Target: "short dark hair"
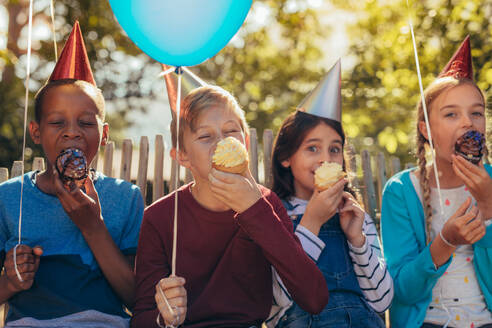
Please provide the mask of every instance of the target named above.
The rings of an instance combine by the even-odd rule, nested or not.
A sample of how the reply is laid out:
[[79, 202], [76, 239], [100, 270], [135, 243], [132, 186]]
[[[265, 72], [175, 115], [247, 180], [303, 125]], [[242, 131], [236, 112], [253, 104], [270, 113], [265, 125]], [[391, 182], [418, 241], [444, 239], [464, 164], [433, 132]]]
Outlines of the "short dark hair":
[[[334, 129], [340, 136], [342, 140], [342, 145], [345, 145], [345, 135], [341, 123], [333, 120], [305, 113], [300, 111], [296, 111], [288, 116], [284, 121], [275, 140], [272, 155], [273, 186], [272, 189], [282, 200], [295, 195], [294, 178], [290, 167], [287, 168], [282, 165], [282, 162], [291, 158], [299, 148], [308, 132], [320, 124], [323, 123]], [[344, 157], [343, 168], [346, 171], [345, 159]]]
[[101, 90], [92, 84], [82, 80], [72, 79], [59, 79], [61, 80], [50, 81], [45, 84], [37, 93], [35, 97], [35, 102], [34, 106], [35, 114], [35, 122], [40, 123], [42, 116], [42, 108], [44, 99], [49, 90], [59, 86], [68, 85], [72, 85], [76, 86], [85, 91], [89, 91], [89, 95], [93, 94], [92, 98], [96, 105], [99, 110], [99, 114], [100, 118], [104, 121], [105, 113], [105, 105], [104, 98], [102, 94]]

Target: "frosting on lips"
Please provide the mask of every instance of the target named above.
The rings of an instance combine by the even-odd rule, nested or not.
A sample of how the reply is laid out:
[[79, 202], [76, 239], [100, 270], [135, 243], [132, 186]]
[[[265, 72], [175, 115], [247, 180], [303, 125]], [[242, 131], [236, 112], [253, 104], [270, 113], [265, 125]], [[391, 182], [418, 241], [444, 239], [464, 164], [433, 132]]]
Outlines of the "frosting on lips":
[[65, 182], [74, 181], [83, 183], [83, 180], [88, 176], [88, 171], [87, 162], [84, 153], [80, 150], [76, 148], [69, 148], [62, 151], [58, 156], [56, 160], [56, 168], [61, 178]]
[[341, 165], [337, 163], [330, 162], [323, 162], [321, 166], [316, 169], [315, 174], [315, 184], [320, 188], [326, 188], [335, 183], [342, 178], [345, 174]]
[[470, 130], [472, 131], [468, 131], [456, 140], [455, 149], [456, 153], [474, 164], [478, 164], [482, 157], [485, 144], [485, 138], [483, 134], [474, 130]]
[[226, 167], [232, 167], [240, 165], [247, 159], [248, 154], [243, 144], [233, 137], [227, 137], [219, 142], [213, 155], [212, 160], [214, 164], [219, 165]]

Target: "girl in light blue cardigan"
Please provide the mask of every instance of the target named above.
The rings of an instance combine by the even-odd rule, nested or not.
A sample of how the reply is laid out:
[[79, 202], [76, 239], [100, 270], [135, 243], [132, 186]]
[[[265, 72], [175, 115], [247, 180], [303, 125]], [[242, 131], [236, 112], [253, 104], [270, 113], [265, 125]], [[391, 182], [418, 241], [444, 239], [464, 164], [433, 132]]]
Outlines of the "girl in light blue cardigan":
[[490, 223], [492, 216], [492, 166], [483, 164], [483, 159], [476, 165], [455, 154], [455, 144], [460, 135], [473, 130], [485, 134], [485, 97], [473, 81], [471, 72], [459, 68], [459, 63], [454, 63], [453, 71], [446, 71], [425, 90], [425, 99], [429, 113], [429, 121], [435, 149], [435, 158], [439, 174], [443, 203], [441, 208], [434, 171], [426, 165], [426, 147], [429, 138], [424, 119], [422, 104], [418, 105], [417, 144], [418, 168], [400, 172], [389, 180], [383, 192], [381, 223], [382, 237], [388, 269], [394, 280], [394, 297], [390, 312], [392, 328], [443, 327], [492, 327], [492, 227]]

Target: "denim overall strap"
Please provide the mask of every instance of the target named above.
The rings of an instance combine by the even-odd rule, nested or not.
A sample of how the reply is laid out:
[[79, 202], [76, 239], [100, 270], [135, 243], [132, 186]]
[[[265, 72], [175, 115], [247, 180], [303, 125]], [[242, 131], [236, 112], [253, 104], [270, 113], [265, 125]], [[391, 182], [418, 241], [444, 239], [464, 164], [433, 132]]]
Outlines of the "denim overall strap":
[[326, 245], [319, 258], [317, 265], [322, 272], [327, 282], [330, 291], [349, 291], [362, 296], [362, 292], [359, 286], [350, 255], [346, 237], [340, 225], [340, 220], [337, 212], [333, 217], [324, 224], [321, 228], [318, 236]]
[[[325, 243], [325, 247], [320, 256], [317, 263], [318, 267], [322, 272], [324, 276], [330, 291], [349, 291], [362, 296], [362, 291], [361, 291], [353, 268], [353, 264], [350, 256], [346, 237], [340, 226], [340, 222], [338, 212], [333, 217], [323, 224], [318, 235], [319, 238]], [[291, 216], [295, 230], [304, 215], [300, 214], [296, 216]], [[281, 200], [289, 213], [297, 207], [285, 200]]]
[[[329, 302], [319, 315], [311, 315], [295, 304], [290, 308], [278, 323], [277, 328], [320, 328], [333, 327], [380, 328], [385, 327], [381, 320], [365, 301], [353, 268], [346, 237], [340, 225], [340, 219], [338, 213], [322, 225], [318, 237], [326, 244], [317, 262], [318, 267], [324, 276], [330, 293]], [[291, 216], [295, 230], [302, 219], [302, 214]], [[284, 206], [290, 213], [294, 210], [295, 206], [283, 200]]]
[[[293, 215], [291, 216], [294, 232], [302, 218], [303, 214], [298, 214], [300, 215]], [[293, 205], [289, 202], [285, 200], [281, 200], [283, 204], [287, 211], [288, 212], [292, 211], [299, 205]]]

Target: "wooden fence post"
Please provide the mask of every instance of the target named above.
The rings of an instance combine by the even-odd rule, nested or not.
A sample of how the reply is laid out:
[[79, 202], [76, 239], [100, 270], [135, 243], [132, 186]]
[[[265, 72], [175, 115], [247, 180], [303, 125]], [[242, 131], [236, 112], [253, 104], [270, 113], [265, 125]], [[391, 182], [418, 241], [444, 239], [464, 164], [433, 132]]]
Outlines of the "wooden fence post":
[[377, 171], [377, 177], [376, 175], [377, 183], [377, 193], [376, 193], [378, 201], [378, 205], [377, 209], [378, 213], [380, 213], [382, 201], [382, 191], [387, 180], [386, 166], [385, 161], [384, 153], [380, 152], [379, 152], [376, 159]]
[[390, 172], [391, 176], [392, 176], [399, 172], [401, 169], [400, 159], [397, 157], [392, 157], [391, 160], [391, 164], [390, 168], [391, 168]]
[[9, 179], [9, 173], [7, 168], [2, 168], [4, 167], [0, 168], [0, 183], [5, 181]]
[[360, 185], [357, 173], [357, 167], [356, 160], [355, 151], [352, 145], [347, 145], [346, 147], [346, 151], [348, 158], [348, 163], [345, 164], [349, 166], [348, 167], [350, 172], [349, 180], [350, 180], [352, 185], [356, 190], [360, 189]]
[[139, 162], [137, 180], [136, 184], [140, 188], [144, 201], [146, 200], [147, 182], [148, 157], [149, 155], [149, 142], [147, 136], [142, 136], [140, 140], [139, 158]]
[[11, 175], [12, 179], [14, 177], [20, 176], [22, 174], [23, 162], [21, 161], [14, 161], [13, 166], [12, 164]]
[[364, 187], [365, 193], [365, 202], [366, 208], [369, 213], [373, 219], [376, 219], [376, 209], [377, 205], [375, 191], [374, 187], [372, 170], [371, 165], [371, 159], [368, 151], [364, 149], [361, 153], [362, 166], [363, 170], [363, 174], [365, 189]]
[[121, 158], [120, 173], [120, 178], [130, 182], [131, 180], [131, 172], [132, 158], [133, 148], [132, 139], [126, 139], [123, 141], [122, 148]]
[[415, 167], [415, 164], [413, 163], [406, 163], [405, 165], [405, 169], [407, 169]]
[[103, 174], [109, 177], [113, 177], [113, 161], [114, 145], [114, 141], [110, 141], [106, 144], [105, 148], [104, 153]]
[[41, 171], [45, 170], [45, 162], [43, 157], [35, 157], [33, 161], [32, 168], [33, 171]]
[[160, 198], [164, 196], [164, 181], [163, 177], [164, 161], [165, 145], [164, 147], [163, 135], [159, 134], [155, 136], [155, 153], [154, 170], [153, 193], [153, 202]]
[[263, 155], [264, 177], [264, 184], [267, 188], [271, 189], [273, 184], [272, 163], [271, 157], [273, 146], [273, 131], [269, 129], [265, 129], [263, 135]]
[[258, 166], [258, 147], [257, 132], [255, 128], [250, 128], [250, 132], [249, 153], [249, 165], [251, 173], [256, 182], [259, 183]]

